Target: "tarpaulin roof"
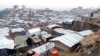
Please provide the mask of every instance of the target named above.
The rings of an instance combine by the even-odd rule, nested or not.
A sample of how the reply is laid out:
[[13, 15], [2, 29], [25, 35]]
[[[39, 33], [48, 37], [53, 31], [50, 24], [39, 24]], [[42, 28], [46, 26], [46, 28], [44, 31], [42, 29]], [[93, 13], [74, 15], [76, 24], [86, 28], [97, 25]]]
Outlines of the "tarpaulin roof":
[[61, 28], [57, 28], [53, 30], [59, 33], [68, 34], [76, 32], [71, 30]]
[[9, 30], [10, 29], [6, 27], [4, 28], [0, 28], [0, 36], [3, 35], [4, 36], [8, 36], [9, 34], [8, 35]]
[[73, 47], [73, 46], [81, 41], [84, 37], [80, 36], [79, 34], [73, 33], [72, 34], [68, 34], [57, 37], [53, 39], [50, 40], [53, 41], [58, 41], [65, 45], [69, 47]]
[[2, 37], [2, 39], [0, 39], [0, 49], [5, 49], [3, 48], [12, 49], [14, 48], [14, 40], [9, 39], [5, 37]]
[[29, 34], [31, 35], [36, 34], [34, 35], [39, 35], [41, 33], [41, 29], [39, 27], [37, 28], [33, 28], [28, 30]]
[[78, 32], [80, 35], [85, 36], [89, 35], [93, 33], [93, 31], [89, 30], [86, 30]]
[[46, 26], [50, 29], [52, 29], [54, 27], [59, 26], [60, 28], [60, 26], [56, 24], [54, 24]]
[[11, 31], [14, 32], [20, 32], [25, 30], [22, 28], [12, 28]]
[[65, 19], [64, 22], [73, 22], [75, 20], [73, 19]]
[[45, 44], [36, 48], [32, 49], [34, 51], [37, 53], [43, 53], [53, 48], [54, 46], [55, 48], [55, 44], [51, 42], [49, 42]]

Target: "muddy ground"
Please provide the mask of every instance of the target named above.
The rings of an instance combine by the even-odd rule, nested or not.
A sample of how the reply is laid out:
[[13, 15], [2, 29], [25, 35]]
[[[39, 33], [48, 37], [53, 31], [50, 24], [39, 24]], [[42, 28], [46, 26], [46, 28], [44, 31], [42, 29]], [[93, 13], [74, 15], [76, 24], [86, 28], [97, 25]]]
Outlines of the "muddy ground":
[[100, 42], [96, 44], [96, 46], [92, 49], [90, 54], [84, 53], [79, 55], [82, 56], [100, 56]]

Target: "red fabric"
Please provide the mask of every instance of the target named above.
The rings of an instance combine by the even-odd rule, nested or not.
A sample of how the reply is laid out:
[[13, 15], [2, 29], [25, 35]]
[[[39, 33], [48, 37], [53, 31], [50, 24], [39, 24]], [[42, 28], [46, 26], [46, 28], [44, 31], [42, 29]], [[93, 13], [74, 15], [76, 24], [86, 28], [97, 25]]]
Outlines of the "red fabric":
[[28, 25], [27, 24], [24, 28], [27, 32], [28, 30], [28, 29], [32, 28]]
[[58, 56], [58, 51], [56, 50], [51, 52], [51, 56]]
[[31, 56], [40, 56], [40, 54], [36, 53], [33, 55]]
[[16, 36], [13, 34], [9, 34], [9, 38], [14, 39], [15, 39]]

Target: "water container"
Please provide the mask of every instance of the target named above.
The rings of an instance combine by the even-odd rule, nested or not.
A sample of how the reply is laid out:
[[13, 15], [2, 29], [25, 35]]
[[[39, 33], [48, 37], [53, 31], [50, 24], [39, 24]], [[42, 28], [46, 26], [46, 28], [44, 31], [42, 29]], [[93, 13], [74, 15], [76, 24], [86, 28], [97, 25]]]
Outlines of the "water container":
[[58, 56], [58, 52], [59, 51], [55, 50], [51, 52], [51, 56]]
[[31, 56], [40, 56], [40, 54], [36, 53], [33, 55]]

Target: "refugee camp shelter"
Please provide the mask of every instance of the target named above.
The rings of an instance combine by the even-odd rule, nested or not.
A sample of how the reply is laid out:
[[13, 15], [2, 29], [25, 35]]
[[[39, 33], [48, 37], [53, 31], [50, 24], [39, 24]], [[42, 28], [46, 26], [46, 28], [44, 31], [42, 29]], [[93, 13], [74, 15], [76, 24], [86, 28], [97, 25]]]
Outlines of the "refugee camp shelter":
[[10, 39], [9, 39], [5, 36], [9, 36], [9, 28], [5, 27], [6, 28], [0, 28], [0, 49], [8, 48], [9, 49], [13, 49], [14, 47], [14, 40]]
[[13, 28], [11, 29], [12, 33], [24, 31], [24, 29], [22, 28]]
[[42, 30], [41, 35], [42, 40], [46, 42], [50, 40], [51, 38], [52, 40], [52, 35], [46, 32], [47, 31], [43, 31]]
[[60, 33], [64, 34], [75, 33], [75, 31], [67, 29], [61, 28], [55, 28], [57, 29], [53, 29], [55, 33]]
[[79, 32], [78, 33], [83, 36], [87, 36], [94, 33], [92, 32], [94, 31], [88, 30], [84, 30]]
[[54, 42], [56, 47], [60, 49], [68, 52], [69, 50], [70, 52], [70, 49], [81, 41], [84, 37], [83, 37], [76, 33], [71, 33], [69, 34], [63, 35], [50, 40], [52, 42]]
[[5, 27], [6, 28], [0, 28], [0, 35], [7, 36], [9, 36], [8, 32], [9, 34], [9, 28]]
[[41, 44], [41, 40], [39, 36], [34, 36], [30, 37], [32, 39], [32, 41], [35, 45], [38, 44], [40, 45]]
[[49, 42], [47, 43], [42, 45], [31, 50], [34, 51], [35, 51], [35, 52], [40, 54], [42, 56], [46, 56], [48, 52], [46, 52], [55, 47], [55, 44], [51, 42]]
[[52, 33], [50, 34], [54, 35], [54, 33], [53, 29], [57, 28], [61, 28], [62, 27], [56, 24], [53, 24], [51, 25], [46, 26], [47, 29], [49, 33]]
[[67, 19], [63, 20], [63, 24], [62, 22], [64, 28], [71, 28], [73, 23], [74, 19]]
[[29, 35], [34, 35], [32, 34], [39, 35], [40, 35], [41, 30], [38, 26], [37, 28], [33, 28], [28, 30]]
[[8, 39], [8, 38], [4, 36], [0, 36], [0, 49], [6, 49], [4, 48], [10, 49], [14, 49], [15, 43], [14, 45], [14, 40], [10, 39]]
[[24, 28], [12, 28], [11, 31], [13, 33], [15, 33], [15, 35], [26, 35], [26, 30], [25, 32]]
[[54, 28], [55, 27], [62, 27], [56, 24], [51, 24], [53, 25], [48, 25], [47, 28], [50, 29]]

